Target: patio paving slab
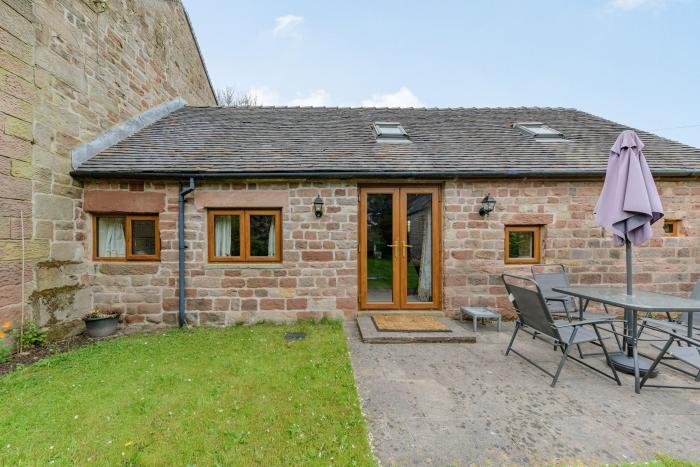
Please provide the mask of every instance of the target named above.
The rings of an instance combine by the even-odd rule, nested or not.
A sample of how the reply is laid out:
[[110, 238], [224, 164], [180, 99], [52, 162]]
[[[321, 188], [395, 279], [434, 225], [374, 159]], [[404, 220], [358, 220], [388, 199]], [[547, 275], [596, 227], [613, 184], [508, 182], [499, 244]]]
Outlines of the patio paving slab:
[[[648, 389], [636, 396], [631, 375], [621, 375], [622, 387], [571, 361], [565, 367], [556, 388], [550, 388], [550, 378], [515, 355], [503, 356], [513, 328], [511, 322], [504, 325], [504, 332], [496, 333], [494, 324], [480, 327], [477, 344], [408, 343], [398, 344], [370, 344], [362, 343], [356, 322], [345, 323], [358, 390], [376, 454], [383, 465], [463, 465], [588, 464], [623, 463], [650, 459], [661, 453], [688, 460], [700, 460], [700, 445], [696, 442], [700, 427], [700, 391]], [[520, 335], [515, 347], [547, 368], [555, 368], [561, 355], [548, 346]], [[658, 380], [670, 384], [690, 385], [693, 380], [662, 366]], [[585, 361], [606, 370], [602, 357], [590, 356]], [[612, 350], [613, 342], [607, 340], [608, 348]], [[457, 326], [469, 326], [453, 321]]]

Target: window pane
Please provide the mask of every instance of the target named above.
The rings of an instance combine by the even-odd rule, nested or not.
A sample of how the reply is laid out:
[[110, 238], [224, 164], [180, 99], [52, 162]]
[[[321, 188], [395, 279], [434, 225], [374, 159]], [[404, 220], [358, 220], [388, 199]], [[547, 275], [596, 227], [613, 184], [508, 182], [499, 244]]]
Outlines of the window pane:
[[241, 256], [240, 247], [240, 215], [216, 215], [214, 218], [214, 226], [215, 256], [222, 257], [230, 256], [235, 257]]
[[672, 234], [675, 233], [675, 229], [676, 225], [674, 222], [666, 222], [665, 224], [664, 222], [663, 228], [664, 232], [668, 234]]
[[121, 258], [125, 257], [125, 219], [112, 217], [100, 217], [97, 222], [98, 250], [97, 256], [104, 258]]
[[250, 256], [265, 257], [272, 257], [276, 256], [276, 247], [275, 216], [269, 215], [250, 215]]
[[131, 254], [135, 256], [151, 256], [156, 255], [156, 222], [153, 220], [131, 220]]
[[534, 258], [534, 232], [530, 231], [526, 232], [518, 231], [514, 232], [512, 230], [509, 234], [509, 256], [511, 259], [520, 258]]

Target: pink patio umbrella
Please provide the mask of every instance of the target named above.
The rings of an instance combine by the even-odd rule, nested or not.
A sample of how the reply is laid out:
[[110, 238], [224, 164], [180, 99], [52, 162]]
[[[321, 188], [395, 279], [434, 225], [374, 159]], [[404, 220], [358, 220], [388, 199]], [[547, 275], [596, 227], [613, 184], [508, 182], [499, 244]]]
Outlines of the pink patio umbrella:
[[632, 294], [631, 244], [640, 245], [652, 237], [651, 225], [663, 217], [663, 210], [660, 198], [650, 170], [642, 151], [644, 144], [633, 130], [626, 130], [620, 134], [611, 149], [603, 189], [595, 209], [595, 219], [597, 224], [603, 227], [613, 234], [614, 243], [618, 246], [625, 244], [627, 256], [627, 294]]
[[[644, 144], [633, 130], [626, 130], [619, 135], [611, 149], [603, 189], [595, 209], [595, 222], [612, 233], [614, 242], [617, 246], [626, 245], [626, 269], [627, 295], [633, 295], [632, 244], [639, 246], [652, 237], [652, 225], [664, 216], [660, 198], [650, 170], [642, 152]], [[630, 368], [631, 348], [624, 362], [620, 362], [618, 367], [624, 371]], [[631, 310], [625, 310], [629, 329], [633, 327]]]

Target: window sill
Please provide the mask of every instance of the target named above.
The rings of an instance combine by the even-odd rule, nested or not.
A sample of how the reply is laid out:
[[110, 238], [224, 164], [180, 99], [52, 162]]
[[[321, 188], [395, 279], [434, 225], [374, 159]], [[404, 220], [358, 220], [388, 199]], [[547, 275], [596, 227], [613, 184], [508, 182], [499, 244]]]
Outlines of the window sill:
[[281, 263], [208, 263], [204, 265], [204, 270], [231, 269], [283, 269], [284, 265]]

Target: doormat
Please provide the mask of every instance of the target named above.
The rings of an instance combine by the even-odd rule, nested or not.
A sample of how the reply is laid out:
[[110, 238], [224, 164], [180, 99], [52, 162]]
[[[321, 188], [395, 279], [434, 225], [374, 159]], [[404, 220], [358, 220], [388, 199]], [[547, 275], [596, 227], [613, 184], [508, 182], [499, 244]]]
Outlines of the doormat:
[[392, 315], [373, 315], [372, 318], [374, 324], [378, 331], [383, 332], [452, 332], [450, 328], [433, 316]]

